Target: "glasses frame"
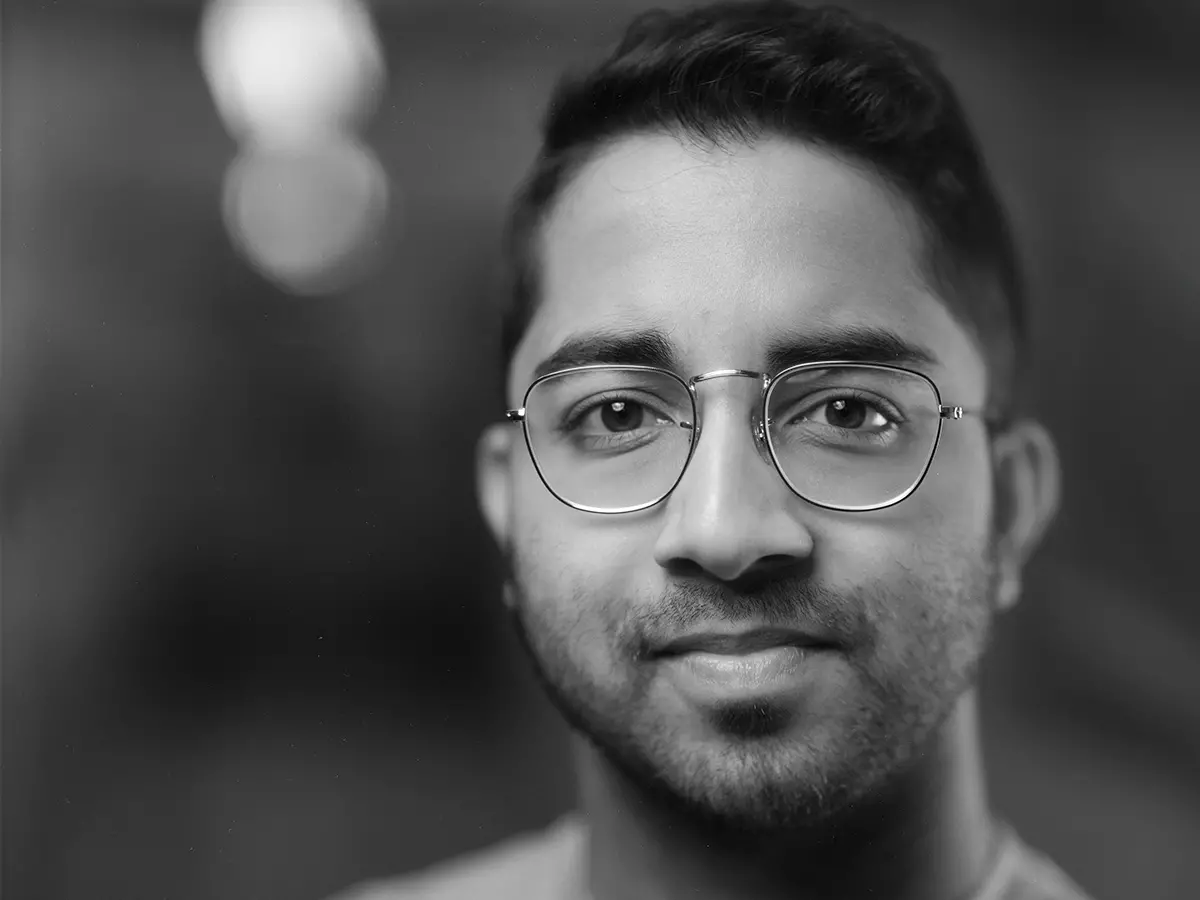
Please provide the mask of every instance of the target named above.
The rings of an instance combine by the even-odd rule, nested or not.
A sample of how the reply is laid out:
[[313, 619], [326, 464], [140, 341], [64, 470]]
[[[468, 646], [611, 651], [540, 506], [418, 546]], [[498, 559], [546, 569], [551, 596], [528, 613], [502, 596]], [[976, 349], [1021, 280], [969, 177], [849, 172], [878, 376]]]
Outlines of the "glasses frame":
[[[569, 367], [540, 376], [528, 386], [519, 408], [506, 410], [505, 415], [509, 423], [521, 423], [527, 450], [542, 483], [557, 500], [574, 509], [595, 514], [610, 515], [638, 512], [656, 506], [670, 496], [683, 478], [698, 445], [702, 431], [696, 386], [710, 380], [728, 377], [746, 377], [761, 380], [759, 415], [752, 430], [757, 446], [765, 448], [777, 473], [793, 493], [810, 505], [837, 512], [871, 512], [894, 506], [911, 496], [923, 482], [931, 466], [940, 442], [943, 422], [959, 420], [966, 416], [977, 416], [990, 423], [989, 416], [984, 412], [957, 405], [945, 405], [936, 383], [925, 374], [905, 367], [879, 363], [866, 363], [849, 360], [831, 360], [797, 364], [773, 374], [742, 369], [720, 369], [696, 375], [686, 380], [670, 370], [647, 365], [595, 364]], [[938, 412], [938, 426], [927, 460], [912, 485], [894, 499], [871, 505], [853, 506], [824, 504], [811, 499], [798, 490], [785, 473], [776, 453], [769, 426], [768, 410], [773, 392], [778, 383], [798, 372], [836, 366], [847, 366], [902, 373], [920, 378], [931, 388]], [[692, 432], [687, 456], [675, 481], [655, 499], [638, 505], [614, 509], [593, 507], [573, 502], [559, 494], [551, 485], [542, 471], [531, 441], [526, 411], [531, 394], [542, 382], [572, 373], [599, 370], [643, 371], [668, 376], [686, 389], [692, 409], [692, 421], [678, 423]]]

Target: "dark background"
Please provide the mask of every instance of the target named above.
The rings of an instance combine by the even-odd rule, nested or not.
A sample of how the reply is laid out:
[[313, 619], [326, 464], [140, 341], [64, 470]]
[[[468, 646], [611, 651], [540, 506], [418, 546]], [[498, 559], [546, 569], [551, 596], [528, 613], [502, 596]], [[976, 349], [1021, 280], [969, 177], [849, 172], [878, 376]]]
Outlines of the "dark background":
[[[535, 151], [535, 125], [556, 72], [598, 51], [640, 5], [624, 0], [567, 3], [392, 0], [374, 6], [388, 62], [388, 91], [365, 136], [386, 169], [393, 200], [376, 267], [364, 281], [325, 297], [293, 297], [256, 274], [234, 250], [220, 217], [220, 181], [237, 148], [217, 116], [195, 56], [200, 4], [188, 0], [7, 2], [3, 10], [3, 889], [5, 898], [317, 899], [358, 879], [403, 871], [546, 822], [573, 802], [562, 726], [535, 689], [499, 612], [495, 562], [473, 505], [473, 438], [501, 407], [494, 278], [501, 207]], [[1200, 893], [1200, 606], [1195, 580], [1200, 256], [1197, 200], [1200, 196], [1200, 4], [1175, 0], [1081, 3], [1064, 0], [854, 3], [933, 45], [961, 89], [1018, 226], [1035, 298], [1037, 408], [1059, 439], [1066, 472], [1065, 511], [1030, 573], [1024, 603], [1003, 622], [984, 680], [985, 739], [996, 806], [1101, 900], [1194, 900]]]

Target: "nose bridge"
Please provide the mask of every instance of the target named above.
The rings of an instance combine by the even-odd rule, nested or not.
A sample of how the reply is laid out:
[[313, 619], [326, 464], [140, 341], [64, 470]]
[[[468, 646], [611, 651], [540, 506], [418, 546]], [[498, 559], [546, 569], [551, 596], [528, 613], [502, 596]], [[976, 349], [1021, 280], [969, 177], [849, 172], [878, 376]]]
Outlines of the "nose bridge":
[[753, 398], [746, 397], [752, 385], [743, 382], [741, 390], [727, 390], [710, 397], [698, 415], [696, 440], [688, 467], [667, 503], [667, 514], [655, 546], [656, 560], [668, 567], [686, 562], [728, 581], [764, 565], [775, 566], [782, 560], [801, 558], [809, 551], [811, 540], [800, 521], [791, 515], [783, 496], [788, 490], [771, 461], [760, 431], [762, 373], [739, 370], [721, 370], [695, 377], [691, 384], [723, 377], [755, 379]]
[[762, 380], [765, 386], [766, 378], [764, 373], [749, 370], [739, 369], [721, 369], [699, 374], [690, 379], [689, 385], [693, 386], [699, 383], [719, 378], [734, 377], [747, 377]]
[[[697, 417], [696, 444], [688, 469], [708, 469], [706, 473], [691, 473], [693, 477], [710, 483], [713, 477], [723, 485], [737, 482], [762, 473], [746, 472], [746, 459], [742, 456], [747, 429], [751, 434], [755, 451], [773, 475], [774, 469], [766, 443], [761, 421], [761, 389], [766, 384], [763, 373], [738, 369], [723, 369], [695, 376], [690, 382], [694, 389], [695, 384], [723, 378], [752, 378], [757, 382], [755, 391], [735, 391], [721, 396], [714, 409], [714, 398], [710, 396], [705, 403], [697, 393]], [[731, 416], [719, 413], [717, 408], [730, 407], [737, 412]], [[688, 472], [683, 478], [688, 481]]]
[[703, 429], [706, 416], [700, 406], [700, 399], [694, 386], [708, 381], [725, 378], [747, 378], [757, 380], [760, 390], [754, 394], [747, 405], [749, 412], [749, 424], [759, 453], [767, 463], [771, 462], [764, 431], [764, 424], [761, 419], [760, 399], [770, 381], [765, 373], [749, 370], [733, 368], [716, 370], [696, 375], [688, 383], [690, 388], [697, 397], [697, 425], [696, 438], [698, 442]]

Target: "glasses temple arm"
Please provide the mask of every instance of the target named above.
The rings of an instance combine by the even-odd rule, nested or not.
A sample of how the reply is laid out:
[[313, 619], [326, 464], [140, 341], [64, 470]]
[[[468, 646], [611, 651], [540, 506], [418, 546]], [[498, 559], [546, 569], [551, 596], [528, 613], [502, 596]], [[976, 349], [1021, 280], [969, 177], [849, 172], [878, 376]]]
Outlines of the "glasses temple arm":
[[1001, 429], [1006, 428], [1010, 421], [1009, 417], [994, 409], [968, 409], [960, 406], [946, 405], [940, 405], [939, 410], [940, 418], [954, 420], [961, 419], [968, 416], [977, 417], [987, 426], [992, 429]]

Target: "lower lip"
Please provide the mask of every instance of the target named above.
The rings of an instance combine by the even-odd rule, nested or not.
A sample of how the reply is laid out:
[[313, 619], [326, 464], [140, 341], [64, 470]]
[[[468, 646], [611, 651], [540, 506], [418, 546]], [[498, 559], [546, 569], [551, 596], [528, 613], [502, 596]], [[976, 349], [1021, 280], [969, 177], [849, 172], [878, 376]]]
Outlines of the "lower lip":
[[787, 693], [800, 687], [814, 658], [829, 655], [830, 647], [811, 647], [781, 646], [740, 654], [725, 654], [695, 651], [665, 658], [663, 664], [670, 677], [683, 694], [698, 702], [716, 702], [741, 699], [746, 700]]

